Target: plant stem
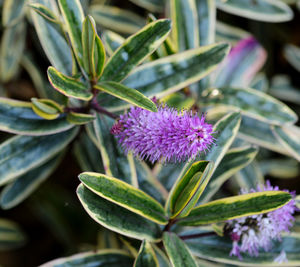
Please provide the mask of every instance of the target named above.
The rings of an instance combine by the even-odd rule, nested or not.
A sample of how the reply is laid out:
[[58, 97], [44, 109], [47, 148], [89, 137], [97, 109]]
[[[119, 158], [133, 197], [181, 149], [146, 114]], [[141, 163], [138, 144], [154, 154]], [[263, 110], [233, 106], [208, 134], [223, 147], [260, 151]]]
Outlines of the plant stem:
[[205, 233], [194, 234], [188, 235], [179, 236], [182, 240], [191, 239], [204, 237], [209, 236], [211, 236], [218, 235], [214, 232], [207, 232]]
[[96, 97], [94, 97], [91, 102], [91, 108], [95, 110], [100, 113], [104, 114], [112, 118], [113, 119], [117, 119], [118, 117], [117, 115], [108, 111], [100, 106], [97, 101]]

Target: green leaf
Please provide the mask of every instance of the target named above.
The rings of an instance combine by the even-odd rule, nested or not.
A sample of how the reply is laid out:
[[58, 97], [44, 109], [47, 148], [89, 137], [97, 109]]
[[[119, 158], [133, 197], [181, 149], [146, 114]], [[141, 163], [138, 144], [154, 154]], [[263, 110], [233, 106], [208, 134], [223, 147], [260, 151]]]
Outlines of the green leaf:
[[223, 23], [224, 22], [217, 21], [216, 24], [216, 40], [219, 41], [224, 41], [230, 43], [231, 45], [235, 45], [237, 43], [242, 39], [244, 39], [250, 37], [250, 33], [237, 27], [235, 27], [231, 25]]
[[36, 12], [42, 16], [47, 20], [51, 22], [59, 24], [60, 22], [56, 15], [54, 14], [52, 10], [48, 8], [44, 5], [39, 3], [29, 3], [29, 7], [33, 8]]
[[292, 197], [289, 193], [281, 191], [266, 191], [262, 192], [258, 192], [220, 199], [201, 205], [193, 209], [187, 217], [180, 219], [177, 223], [181, 225], [197, 226], [205, 224], [215, 223], [242, 217], [247, 216], [269, 212], [281, 207], [290, 201]]
[[62, 159], [61, 155], [56, 156], [40, 166], [29, 171], [23, 175], [19, 177], [10, 184], [7, 185], [2, 191], [0, 197], [0, 204], [3, 209], [8, 209], [12, 208], [16, 206], [23, 201], [39, 187], [51, 174], [56, 168]]
[[300, 129], [296, 126], [288, 128], [288, 127], [273, 126], [272, 130], [276, 137], [286, 150], [295, 158], [299, 161], [300, 161], [300, 144], [299, 139], [300, 133]]
[[164, 4], [163, 6], [164, 1], [158, 0], [129, 0], [132, 2], [139, 6], [140, 6], [146, 9], [151, 12], [162, 12], [164, 9]]
[[46, 162], [71, 142], [77, 133], [77, 128], [71, 130], [60, 133], [53, 135], [41, 136], [37, 137], [29, 136], [16, 136], [9, 139], [4, 142], [0, 146], [0, 185], [5, 184], [19, 176], [24, 174], [33, 168], [37, 167]]
[[191, 253], [188, 248], [182, 240], [173, 233], [165, 232], [163, 235], [163, 243], [164, 245], [173, 267], [181, 267], [185, 266], [192, 267], [197, 267], [197, 264]]
[[12, 222], [12, 221], [0, 218], [0, 250], [7, 250], [19, 248], [21, 246], [25, 244], [26, 238], [23, 232], [16, 223]]
[[91, 15], [92, 15], [97, 23], [98, 24], [104, 27], [120, 33], [129, 34], [133, 34], [140, 30], [145, 24], [145, 20], [143, 17], [136, 15], [136, 13], [127, 10], [121, 9], [117, 7], [104, 5], [91, 5], [90, 8]]
[[262, 121], [279, 125], [286, 124], [291, 124], [297, 121], [297, 116], [288, 106], [274, 98], [262, 92], [249, 88], [231, 88], [228, 87], [224, 88], [214, 88], [208, 89], [203, 93], [206, 97], [203, 101], [205, 105], [212, 106], [212, 104], [214, 108], [219, 106], [228, 110], [240, 110], [244, 114], [248, 116]]
[[136, 90], [125, 86], [119, 83], [109, 81], [107, 82], [101, 82], [97, 84], [99, 85], [94, 86], [94, 88], [114, 96], [119, 98], [129, 103], [148, 110], [154, 112], [158, 111], [157, 110], [156, 104], [146, 97], [143, 94]]
[[41, 99], [33, 98], [31, 99], [32, 103], [32, 108], [35, 113], [41, 117], [44, 118], [48, 120], [53, 120], [59, 117], [60, 113], [64, 112], [63, 111], [63, 109], [59, 104], [52, 100], [48, 99]]
[[158, 202], [148, 195], [142, 191], [118, 179], [101, 174], [89, 172], [84, 172], [79, 175], [79, 178], [83, 184], [91, 190], [96, 194], [116, 204], [121, 206], [146, 218], [160, 224], [166, 224], [167, 220], [165, 212], [162, 206]]
[[83, 57], [83, 66], [85, 70], [92, 78], [97, 80], [100, 76], [103, 70], [105, 61], [105, 50], [101, 40], [98, 36], [96, 32], [95, 24], [93, 19], [91, 16], [87, 16], [83, 23], [82, 37]]
[[2, 25], [5, 27], [12, 27], [22, 19], [25, 13], [25, 8], [26, 0], [5, 0], [3, 5], [2, 14]]
[[197, 202], [199, 198], [206, 186], [210, 178], [213, 168], [213, 163], [208, 161], [199, 161], [192, 164], [190, 168], [182, 175], [178, 179], [174, 185], [171, 191], [166, 205], [166, 209], [172, 214], [171, 218], [176, 218], [180, 213], [180, 217], [187, 216]]
[[111, 57], [106, 64], [101, 79], [102, 81], [106, 81], [110, 80], [118, 82], [122, 80], [131, 72], [134, 67], [142, 62], [148, 56], [155, 51], [160, 44], [164, 41], [169, 32], [171, 28], [171, 24], [170, 20], [158, 20], [149, 24], [143, 28], [138, 32], [127, 39], [126, 40]]
[[199, 36], [198, 21], [196, 3], [194, 0], [171, 0], [170, 3], [171, 17], [174, 25], [172, 30], [173, 38], [175, 41], [176, 51], [183, 51], [197, 47], [199, 43]]
[[114, 32], [107, 30], [103, 32], [102, 37], [104, 41], [105, 47], [109, 55], [111, 55], [123, 44], [125, 40], [121, 35], [117, 34]]
[[202, 195], [201, 194], [200, 202], [203, 203], [207, 202], [220, 188], [224, 183], [226, 181], [233, 175], [240, 170], [249, 164], [255, 157], [257, 155], [258, 149], [254, 147], [245, 146], [245, 147], [232, 148], [226, 153], [215, 172], [211, 179], [210, 179], [206, 188]]
[[61, 93], [66, 96], [88, 101], [93, 97], [92, 93], [88, 91], [87, 85], [73, 78], [66, 76], [65, 75], [61, 73], [53, 67], [49, 67], [47, 71], [48, 77], [50, 82], [53, 87], [54, 88]]
[[[198, 238], [186, 240], [186, 244], [195, 256], [206, 259], [223, 263], [227, 265], [229, 264], [235, 266], [255, 266], [259, 267], [264, 266], [299, 266], [300, 262], [300, 237], [298, 233], [290, 233], [292, 234], [283, 235], [282, 240], [273, 242], [272, 250], [266, 252], [262, 249], [257, 257], [250, 256], [247, 252], [242, 254], [243, 259], [242, 261], [235, 257], [230, 256], [230, 252], [232, 248], [232, 241], [230, 238], [226, 238], [217, 236], [209, 236]], [[278, 263], [273, 260], [283, 251], [285, 251], [287, 257], [288, 263]], [[205, 233], [207, 231], [200, 230], [195, 230], [187, 232], [191, 234]]]
[[7, 82], [14, 77], [18, 69], [21, 58], [24, 51], [25, 43], [26, 31], [25, 22], [21, 22], [13, 26], [5, 29], [1, 40], [0, 53], [0, 80], [3, 82]]
[[289, 155], [290, 155], [287, 151], [280, 143], [274, 135], [271, 129], [271, 125], [267, 123], [258, 120], [245, 116], [243, 116], [241, 124], [238, 135], [238, 137], [249, 142], [268, 149], [282, 154]]
[[151, 241], [156, 241], [160, 240], [161, 236], [161, 231], [159, 225], [140, 216], [134, 213], [99, 196], [95, 194], [81, 184], [77, 189], [77, 194], [81, 203], [87, 212], [96, 222], [109, 229], [116, 232], [126, 236], [141, 240], [145, 239]]
[[[52, 65], [59, 71], [66, 75], [70, 75], [72, 70], [72, 53], [67, 41], [64, 36], [63, 32], [57, 26], [50, 22], [34, 10], [32, 10], [31, 13], [33, 19], [34, 25], [36, 30], [43, 49]], [[58, 17], [58, 8], [55, 0], [39, 0], [35, 2], [37, 2], [44, 5], [52, 11]]]
[[82, 125], [90, 122], [94, 120], [95, 120], [96, 117], [95, 116], [91, 114], [81, 113], [73, 112], [69, 112], [67, 116], [67, 120], [71, 123], [77, 125]]
[[83, 51], [81, 39], [82, 25], [82, 24], [84, 20], [84, 16], [82, 8], [79, 0], [58, 0], [59, 5], [66, 27], [72, 46], [75, 56], [80, 66], [83, 67]]
[[[162, 97], [173, 93], [193, 83], [198, 81], [216, 69], [218, 65], [226, 56], [229, 50], [229, 46], [223, 43], [219, 43], [183, 52], [144, 64], [136, 68], [122, 83], [131, 88], [135, 88], [148, 97]], [[113, 106], [112, 110], [120, 110], [126, 108], [123, 102], [110, 99], [108, 107]]]
[[159, 265], [159, 267], [171, 267], [169, 260], [163, 251], [156, 246], [157, 245], [152, 245], [154, 249]]
[[138, 255], [134, 263], [134, 267], [159, 267], [158, 261], [156, 257], [155, 253], [150, 243], [146, 241], [143, 241], [140, 248]]
[[215, 2], [212, 0], [195, 0], [197, 13], [198, 14], [197, 19], [199, 31], [199, 46], [202, 46], [212, 44], [215, 40], [215, 35], [216, 13], [216, 9]]
[[111, 249], [105, 249], [105, 250], [86, 252], [73, 255], [68, 257], [56, 259], [40, 266], [43, 267], [48, 267], [46, 266], [59, 267], [91, 266], [104, 267], [132, 267], [134, 259], [123, 250]]
[[255, 20], [269, 22], [283, 22], [291, 20], [293, 17], [293, 13], [289, 6], [281, 1], [257, 0], [254, 3], [250, 0], [238, 1], [240, 0], [229, 0], [225, 2], [221, 0], [217, 0], [216, 2], [218, 9], [228, 13], [236, 15]]
[[65, 131], [73, 127], [73, 125], [67, 122], [66, 117], [62, 115], [56, 119], [51, 121], [42, 119], [32, 110], [32, 106], [30, 102], [26, 102], [4, 98], [0, 98], [0, 130], [11, 133], [26, 135], [47, 135]]

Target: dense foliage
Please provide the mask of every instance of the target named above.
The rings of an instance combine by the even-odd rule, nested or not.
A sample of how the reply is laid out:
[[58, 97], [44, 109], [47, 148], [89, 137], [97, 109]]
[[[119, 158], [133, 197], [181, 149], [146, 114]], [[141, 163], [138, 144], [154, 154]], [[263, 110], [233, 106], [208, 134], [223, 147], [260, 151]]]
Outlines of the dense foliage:
[[[280, 74], [268, 67], [278, 53], [268, 49], [273, 41], [266, 29], [267, 25], [283, 25], [298, 20], [300, 1], [236, 0], [132, 0], [128, 1], [82, 0], [2, 0], [0, 4], [2, 11], [2, 34], [0, 52], [0, 184], [3, 188], [0, 195], [1, 216], [0, 221], [0, 248], [5, 259], [0, 264], [22, 265], [41, 264], [56, 257], [66, 256], [49, 262], [43, 266], [226, 266], [276, 266], [285, 261], [291, 266], [300, 266], [300, 241], [298, 213], [299, 200], [294, 187], [285, 182], [299, 176], [300, 144], [300, 130], [297, 124], [300, 99], [300, 89], [294, 88], [290, 77]], [[300, 40], [294, 39], [287, 33], [281, 42], [279, 53], [290, 66], [292, 74], [300, 70]], [[41, 236], [33, 245], [31, 233], [35, 231], [35, 221], [41, 221], [46, 229], [40, 235], [53, 235], [63, 249], [45, 255]], [[12, 260], [8, 254], [25, 248], [24, 254], [40, 254], [36, 261]], [[237, 20], [237, 15], [245, 25], [252, 25], [257, 36], [228, 22]], [[265, 177], [272, 178], [272, 184], [284, 184], [283, 189], [271, 184]], [[263, 45], [258, 41], [264, 35]]]

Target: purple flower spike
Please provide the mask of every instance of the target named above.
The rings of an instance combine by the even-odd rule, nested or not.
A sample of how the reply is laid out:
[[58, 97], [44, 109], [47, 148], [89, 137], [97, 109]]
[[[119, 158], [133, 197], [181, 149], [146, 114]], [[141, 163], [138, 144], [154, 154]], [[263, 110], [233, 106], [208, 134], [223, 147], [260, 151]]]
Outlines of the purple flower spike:
[[[282, 233], [289, 232], [289, 228], [292, 227], [294, 220], [293, 213], [298, 210], [295, 203], [295, 193], [291, 192], [293, 199], [289, 201], [286, 205], [269, 213], [249, 216], [228, 221], [225, 226], [225, 231], [230, 237], [233, 242], [233, 246], [229, 256], [237, 256], [241, 261], [241, 252], [246, 252], [251, 256], [259, 256], [259, 249], [262, 248], [266, 251], [269, 251], [272, 247], [272, 240], [276, 240], [280, 241]], [[259, 186], [255, 189], [248, 190], [242, 190], [241, 193], [244, 194], [255, 192], [270, 191], [278, 191], [279, 189], [277, 186], [273, 187], [268, 180], [264, 186]], [[281, 257], [275, 260], [284, 260], [284, 250]], [[288, 190], [282, 190], [288, 192]]]
[[120, 120], [114, 125], [111, 132], [115, 135], [126, 152], [132, 151], [134, 155], [143, 159], [147, 159], [153, 163], [158, 160], [167, 161], [182, 161], [188, 159], [193, 159], [202, 151], [206, 151], [215, 140], [212, 136], [213, 130], [211, 124], [205, 123], [205, 115], [199, 116], [187, 111], [183, 111], [179, 112], [175, 109], [164, 106], [158, 106], [158, 112], [152, 112], [136, 107], [132, 107], [128, 113], [120, 116]]

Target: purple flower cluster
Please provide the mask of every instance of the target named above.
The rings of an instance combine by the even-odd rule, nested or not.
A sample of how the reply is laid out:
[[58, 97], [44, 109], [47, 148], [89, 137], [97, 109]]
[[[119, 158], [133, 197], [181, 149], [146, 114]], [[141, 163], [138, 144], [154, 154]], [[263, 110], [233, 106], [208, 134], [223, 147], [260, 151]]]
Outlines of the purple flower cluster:
[[[242, 260], [241, 252], [246, 252], [253, 256], [258, 256], [260, 247], [266, 251], [269, 251], [272, 247], [272, 240], [281, 240], [281, 236], [283, 232], [289, 232], [289, 229], [293, 224], [294, 219], [293, 214], [297, 209], [294, 198], [284, 206], [269, 213], [249, 216], [228, 221], [225, 227], [225, 231], [231, 238], [233, 245], [230, 255], [238, 256]], [[268, 180], [264, 186], [259, 186], [255, 189], [251, 189], [250, 191], [242, 190], [242, 194], [257, 192], [279, 190], [278, 186], [272, 187]], [[294, 191], [290, 193], [295, 197]], [[287, 190], [282, 190], [287, 192]]]
[[128, 113], [120, 116], [119, 120], [113, 127], [111, 131], [116, 137], [126, 152], [132, 151], [135, 156], [154, 162], [158, 160], [167, 161], [181, 161], [195, 158], [200, 152], [208, 149], [215, 139], [211, 135], [213, 132], [212, 125], [205, 122], [205, 118], [204, 114], [200, 117], [190, 111], [183, 111], [179, 112], [175, 109], [170, 108], [166, 106], [158, 106], [158, 112], [152, 112], [136, 107], [132, 107]]

